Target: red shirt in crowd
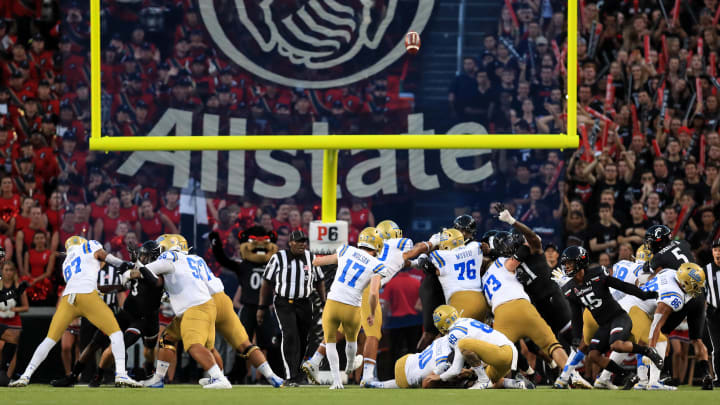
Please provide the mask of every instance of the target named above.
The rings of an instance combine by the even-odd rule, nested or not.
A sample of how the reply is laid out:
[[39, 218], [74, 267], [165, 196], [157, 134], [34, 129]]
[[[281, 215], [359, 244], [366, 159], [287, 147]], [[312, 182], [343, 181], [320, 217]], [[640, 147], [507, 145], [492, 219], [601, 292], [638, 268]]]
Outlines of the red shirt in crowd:
[[90, 203], [91, 209], [91, 221], [95, 221], [99, 218], [101, 218], [105, 215], [106, 205], [99, 205], [95, 202]]
[[0, 217], [3, 221], [8, 222], [12, 219], [13, 216], [18, 216], [21, 200], [19, 194], [13, 194], [11, 198], [8, 199], [0, 197]]
[[[114, 237], [116, 229], [119, 223], [123, 218], [119, 215], [115, 218], [110, 217], [106, 212], [101, 218], [103, 222], [103, 241], [110, 241]], [[97, 238], [99, 235], [94, 236]]]
[[[179, 203], [178, 205], [175, 209], [171, 210], [164, 206], [160, 208], [159, 212], [163, 214], [178, 228], [179, 228], [180, 224], [180, 220]], [[166, 233], [170, 233], [170, 230], [166, 229], [165, 230]]]
[[383, 290], [382, 297], [390, 306], [390, 316], [395, 317], [401, 317], [411, 315], [418, 315], [414, 307], [418, 300], [419, 296], [420, 281], [406, 272], [400, 272], [389, 282], [385, 286]]
[[29, 253], [29, 257], [28, 261], [30, 269], [30, 275], [33, 277], [38, 277], [44, 274], [46, 270], [51, 254], [50, 250], [38, 251], [34, 249], [31, 249], [27, 252]]
[[58, 210], [46, 209], [46, 213], [48, 220], [48, 224], [53, 231], [58, 230], [62, 222], [62, 218], [66, 210]]
[[369, 216], [369, 211], [366, 207], [358, 211], [351, 211], [351, 222], [352, 226], [361, 229], [365, 228], [368, 222]]
[[163, 232], [163, 225], [158, 215], [156, 214], [151, 219], [147, 219], [140, 217], [139, 221], [141, 225], [142, 232], [144, 237], [143, 240], [155, 239], [160, 236]]
[[120, 217], [123, 221], [127, 222], [131, 225], [134, 225], [138, 220], [138, 207], [134, 205], [128, 208], [120, 207]]

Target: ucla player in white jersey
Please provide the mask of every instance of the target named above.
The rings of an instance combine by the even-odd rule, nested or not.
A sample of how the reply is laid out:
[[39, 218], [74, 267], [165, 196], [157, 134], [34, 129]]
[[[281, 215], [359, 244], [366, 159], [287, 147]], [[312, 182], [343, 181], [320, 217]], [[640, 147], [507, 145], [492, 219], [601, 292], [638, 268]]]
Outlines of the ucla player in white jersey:
[[469, 318], [461, 318], [458, 312], [454, 307], [447, 305], [442, 305], [435, 309], [433, 315], [436, 326], [440, 332], [448, 337], [448, 343], [454, 351], [454, 360], [448, 369], [440, 374], [431, 376], [431, 380], [447, 381], [459, 375], [463, 369], [463, 364], [467, 361], [479, 379], [471, 389], [486, 389], [494, 386], [501, 388], [525, 389], [526, 387], [523, 381], [504, 378], [508, 372], [517, 368], [518, 353], [513, 342], [509, 340], [506, 336], [482, 322]]
[[[176, 316], [175, 320], [165, 331], [164, 336], [171, 335], [180, 336], [187, 351], [210, 376], [210, 382], [202, 388], [215, 389], [228, 389], [233, 387], [224, 375], [211, 351], [214, 346], [217, 309], [207, 285], [207, 280], [211, 279], [212, 273], [203, 260], [196, 256], [192, 258], [181, 250], [179, 238], [172, 236], [157, 239], [162, 252], [157, 260], [139, 269], [140, 274], [147, 279], [162, 275], [164, 279], [164, 285]], [[158, 363], [158, 368], [164, 368], [162, 363]]]
[[[361, 325], [366, 337], [365, 343], [363, 349], [364, 364], [362, 377], [360, 385], [362, 386], [371, 381], [377, 381], [375, 373], [377, 354], [380, 340], [382, 336], [382, 308], [378, 305], [375, 310], [373, 326], [368, 324], [367, 319], [370, 314], [369, 295], [369, 287], [363, 291], [363, 296], [361, 308]], [[402, 259], [402, 254], [413, 248], [413, 244], [412, 240], [403, 237], [401, 228], [393, 220], [384, 220], [377, 224], [376, 229], [383, 241], [383, 248], [377, 257], [380, 262], [397, 262]], [[381, 280], [381, 287], [388, 283], [397, 272], [401, 270], [403, 266], [399, 268], [390, 270], [390, 274]]]
[[[656, 275], [658, 290], [657, 304], [649, 334], [649, 344], [652, 348], [658, 345], [661, 333], [670, 333], [683, 321], [687, 319], [689, 339], [693, 346], [700, 372], [703, 376], [702, 389], [707, 390], [713, 390], [713, 381], [709, 371], [708, 351], [702, 340], [706, 319], [704, 286], [705, 288], [706, 276], [704, 270], [694, 262], [682, 263], [677, 270], [665, 269]], [[650, 384], [656, 383], [651, 376]]]
[[367, 321], [369, 326], [373, 326], [375, 319], [374, 315], [379, 303], [379, 291], [381, 279], [394, 273], [404, 266], [405, 256], [398, 257], [394, 255], [388, 258], [385, 263], [379, 261], [376, 256], [383, 249], [383, 240], [375, 228], [366, 228], [359, 234], [357, 248], [347, 245], [340, 246], [335, 254], [316, 258], [313, 262], [314, 266], [338, 264], [338, 269], [329, 293], [322, 317], [322, 321], [328, 361], [329, 361], [333, 379], [330, 389], [344, 389], [340, 378], [339, 359], [336, 347], [336, 333], [341, 325], [346, 339], [347, 373], [351, 373], [355, 368], [354, 360], [357, 350], [357, 337], [361, 324], [361, 308], [363, 290], [369, 285], [369, 313]]
[[515, 342], [522, 338], [529, 338], [554, 361], [559, 367], [563, 367], [567, 361], [567, 354], [554, 335], [551, 329], [532, 304], [522, 285], [513, 274], [520, 264], [518, 260], [511, 257], [514, 253], [510, 249], [510, 245], [501, 239], [495, 242], [495, 249], [501, 257], [493, 262], [482, 276], [483, 288], [485, 295], [494, 315], [494, 329], [506, 336], [510, 341]]
[[[186, 239], [180, 234], [166, 234], [159, 237], [158, 242], [168, 238], [176, 238], [181, 251], [201, 269], [206, 277], [202, 277], [216, 306], [216, 313], [215, 328], [238, 353], [238, 355], [246, 359], [264, 375], [270, 384], [277, 388], [282, 386], [284, 381], [273, 372], [261, 350], [250, 342], [247, 332], [234, 311], [232, 301], [225, 293], [222, 281], [211, 272], [203, 258], [193, 254], [189, 254], [189, 248]], [[176, 355], [175, 350], [177, 344], [181, 339], [177, 321], [173, 321], [168, 327], [162, 338], [162, 345], [158, 352], [158, 364], [155, 375], [150, 379], [142, 383], [147, 386], [154, 388], [160, 388], [164, 385], [163, 381], [172, 357]], [[220, 354], [213, 348], [211, 350], [219, 366], [221, 366]], [[211, 378], [201, 378], [199, 383], [204, 386], [211, 382]]]
[[89, 241], [79, 235], [68, 238], [65, 244], [67, 255], [63, 263], [63, 274], [66, 284], [64, 291], [51, 322], [47, 336], [36, 349], [26, 369], [19, 379], [11, 383], [10, 387], [22, 387], [27, 386], [32, 375], [37, 368], [45, 359], [52, 348], [61, 337], [66, 328], [77, 317], [83, 316], [110, 338], [116, 368], [115, 385], [119, 387], [141, 387], [142, 385], [128, 377], [125, 368], [125, 350], [122, 332], [111, 310], [98, 294], [97, 285], [98, 275], [103, 261], [113, 266], [120, 267], [125, 265], [122, 260], [105, 251], [100, 243], [94, 240]]

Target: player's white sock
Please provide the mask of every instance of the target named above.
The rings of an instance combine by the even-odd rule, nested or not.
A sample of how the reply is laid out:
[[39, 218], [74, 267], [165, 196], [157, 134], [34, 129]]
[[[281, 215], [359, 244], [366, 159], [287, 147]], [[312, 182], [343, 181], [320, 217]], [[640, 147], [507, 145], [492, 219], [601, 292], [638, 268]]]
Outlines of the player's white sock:
[[274, 378], [279, 378], [273, 371], [267, 361], [265, 361], [265, 362], [258, 366], [257, 368], [260, 373], [267, 379], [270, 380]]
[[326, 353], [327, 357], [330, 367], [333, 379], [333, 383], [341, 384], [341, 380], [339, 366], [339, 356], [336, 347], [336, 343], [326, 343]]
[[484, 379], [488, 378], [485, 372], [485, 370], [484, 366], [480, 365], [481, 366], [472, 367], [473, 372], [474, 371], [478, 378], [478, 380]]
[[637, 374], [640, 382], [647, 383], [648, 379], [648, 366], [645, 364], [643, 358], [645, 357], [641, 354], [636, 354], [636, 358], [637, 366], [636, 364]]
[[322, 346], [322, 348], [326, 348], [326, 344], [325, 343], [321, 343], [316, 351], [310, 359], [309, 361], [317, 367], [319, 367], [322, 361], [325, 357], [325, 355], [321, 353], [320, 352], [319, 350]]
[[57, 342], [47, 337], [38, 345], [29, 363], [22, 376], [26, 377], [29, 379], [37, 368], [46, 358], [49, 352], [54, 346]]
[[369, 358], [365, 358], [364, 361], [364, 365], [362, 379], [366, 381], [375, 379], [375, 374], [376, 361], [373, 359]]
[[156, 360], [156, 369], [155, 374], [162, 380], [164, 379], [169, 368], [170, 364], [171, 363], [164, 361], [160, 360]]
[[560, 376], [561, 380], [565, 381], [569, 380], [570, 375], [575, 369], [583, 360], [585, 356], [584, 352], [579, 351], [575, 351], [569, 359], [567, 363], [564, 367], [562, 372]]
[[394, 380], [389, 380], [382, 382], [382, 384], [383, 388], [388, 389], [398, 389], [399, 387], [396, 382], [396, 380], [392, 379]]
[[224, 375], [222, 371], [217, 364], [215, 364], [207, 371], [211, 378], [216, 379], [221, 379], [225, 376]]
[[[658, 382], [660, 378], [661, 370], [657, 368], [657, 366], [652, 362], [650, 363], [649, 380], [649, 384], [654, 384]], [[658, 353], [664, 359], [667, 347], [667, 341], [664, 342], [658, 342], [656, 345], [656, 349]]]
[[[625, 359], [625, 355], [624, 353], [620, 353], [613, 351], [609, 357], [609, 359], [613, 361], [618, 364], [622, 364], [624, 357]], [[611, 379], [612, 373], [606, 369], [603, 369], [598, 379], [602, 381], [608, 381]]]
[[[351, 362], [355, 363], [354, 362], [355, 357], [357, 353], [357, 342], [346, 341], [345, 345], [345, 349], [347, 362], [347, 366], [351, 366]], [[346, 372], [351, 372], [354, 370], [354, 366], [358, 366], [353, 364], [353, 367], [346, 367]]]
[[112, 333], [109, 337], [111, 344], [111, 348], [115, 362], [115, 369], [116, 375], [126, 375], [125, 360], [125, 347], [124, 342], [123, 335], [121, 331], [116, 332]]

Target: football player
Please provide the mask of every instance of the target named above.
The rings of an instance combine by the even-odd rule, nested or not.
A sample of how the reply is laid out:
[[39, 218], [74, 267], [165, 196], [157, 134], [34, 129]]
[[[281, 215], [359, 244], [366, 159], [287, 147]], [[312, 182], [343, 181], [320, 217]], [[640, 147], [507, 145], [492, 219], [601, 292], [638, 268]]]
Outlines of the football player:
[[383, 240], [375, 228], [369, 227], [361, 231], [358, 237], [357, 248], [346, 245], [340, 246], [335, 254], [314, 258], [313, 266], [338, 265], [338, 270], [328, 295], [322, 318], [327, 357], [330, 364], [333, 380], [330, 389], [343, 389], [339, 368], [339, 358], [336, 347], [336, 333], [341, 325], [346, 339], [346, 373], [350, 374], [355, 368], [354, 362], [357, 349], [357, 337], [361, 325], [360, 312], [363, 291], [369, 284], [369, 306], [368, 325], [372, 327], [375, 321], [374, 315], [379, 303], [379, 291], [381, 279], [397, 271], [404, 266], [405, 257], [389, 256], [385, 263], [380, 262], [376, 256], [380, 253], [383, 247]]
[[[105, 292], [114, 292], [124, 290], [126, 285], [129, 293], [116, 317], [123, 333], [125, 347], [128, 348], [144, 336], [145, 358], [152, 362], [153, 354], [158, 334], [158, 310], [163, 293], [162, 276], [158, 282], [141, 279], [143, 278], [129, 280], [130, 269], [123, 274], [123, 285], [111, 285], [99, 287]], [[82, 352], [75, 363], [70, 374], [50, 382], [53, 387], [70, 387], [75, 384], [89, 361], [93, 361], [97, 349], [102, 347], [101, 341], [104, 337], [97, 331], [91, 341]], [[159, 246], [154, 240], [144, 242], [135, 254], [140, 266], [148, 264], [155, 260], [159, 255]], [[88, 386], [99, 387], [103, 380], [105, 369], [112, 365], [112, 358], [109, 346], [103, 352], [98, 365], [98, 371]]]
[[494, 329], [501, 333], [513, 342], [517, 342], [522, 338], [530, 338], [547, 356], [551, 358], [560, 366], [565, 365], [567, 361], [567, 354], [555, 337], [551, 329], [532, 304], [522, 285], [515, 276], [517, 269], [520, 265], [519, 261], [513, 257], [517, 247], [509, 237], [495, 235], [493, 243], [493, 247], [499, 256], [488, 268], [482, 276], [483, 288], [485, 295], [494, 315]]
[[464, 317], [484, 321], [488, 312], [488, 306], [482, 291], [482, 285], [480, 275], [480, 269], [483, 260], [483, 256], [480, 244], [474, 241], [465, 244], [464, 235], [456, 229], [451, 228], [442, 232], [438, 245], [438, 249], [429, 253], [429, 259], [434, 266], [442, 287], [446, 302], [451, 306], [457, 309]]
[[442, 333], [448, 337], [448, 343], [454, 352], [454, 358], [449, 368], [444, 372], [430, 376], [430, 381], [437, 380], [446, 381], [459, 375], [466, 360], [470, 365], [479, 379], [470, 389], [485, 389], [495, 387], [519, 389], [526, 389], [525, 383], [520, 380], [515, 380], [503, 377], [511, 370], [515, 370], [517, 365], [518, 353], [513, 342], [501, 333], [482, 322], [469, 318], [460, 318], [460, 314], [453, 306], [443, 305], [435, 309], [434, 316], [436, 326]]
[[[663, 359], [652, 347], [636, 344], [630, 340], [632, 321], [629, 316], [620, 306], [610, 293], [610, 287], [644, 300], [657, 297], [657, 292], [642, 290], [634, 285], [610, 276], [604, 267], [589, 268], [589, 254], [583, 247], [571, 246], [564, 250], [560, 259], [561, 266], [570, 279], [564, 288], [565, 294], [571, 305], [573, 317], [572, 323], [574, 336], [580, 338], [583, 328], [583, 308], [588, 309], [598, 326], [589, 344], [589, 358], [602, 368], [621, 376], [625, 375], [625, 371], [614, 361], [601, 355], [611, 348], [614, 352], [643, 354], [662, 369]], [[565, 368], [555, 383], [555, 388], [567, 388], [570, 375], [576, 366], [577, 356], [581, 360], [584, 355], [582, 351], [578, 351], [571, 362]]]
[[58, 341], [69, 324], [78, 316], [83, 316], [110, 338], [111, 348], [115, 361], [115, 385], [119, 387], [141, 387], [141, 384], [135, 381], [128, 376], [125, 369], [125, 348], [121, 330], [111, 310], [99, 296], [97, 290], [97, 283], [102, 261], [116, 267], [129, 266], [120, 259], [105, 251], [100, 243], [94, 240], [89, 241], [79, 235], [68, 238], [65, 244], [67, 255], [63, 263], [63, 274], [66, 284], [59, 304], [51, 322], [47, 336], [35, 351], [26, 369], [19, 379], [10, 383], [10, 387], [24, 387], [28, 385], [31, 377], [37, 368], [45, 359], [52, 348]]
[[[367, 321], [370, 315], [369, 294], [369, 287], [363, 291], [361, 310], [361, 325], [366, 337], [363, 350], [364, 364], [362, 377], [360, 385], [363, 386], [370, 381], [377, 381], [375, 372], [377, 355], [379, 343], [382, 336], [381, 332], [382, 328], [382, 309], [378, 304], [373, 315], [374, 321], [373, 325], [369, 325]], [[379, 261], [384, 263], [388, 261], [393, 262], [403, 261], [402, 254], [413, 248], [413, 244], [412, 240], [403, 237], [401, 228], [392, 220], [384, 220], [377, 224], [376, 229], [383, 240], [383, 247], [381, 253], [377, 257]], [[389, 275], [381, 279], [381, 287], [388, 283], [401, 267], [397, 271], [391, 270]]]
[[394, 379], [382, 382], [376, 381], [369, 381], [363, 386], [366, 388], [416, 388], [420, 387], [427, 388], [430, 382], [427, 378], [433, 374], [443, 373], [449, 366], [448, 359], [452, 349], [448, 342], [448, 336], [443, 336], [433, 341], [422, 353], [408, 354], [402, 357], [395, 362], [394, 375]]
[[653, 225], [647, 229], [644, 241], [645, 247], [649, 250], [652, 255], [652, 259], [646, 263], [644, 268], [646, 272], [650, 272], [656, 274], [661, 270], [665, 268], [672, 269], [679, 269], [680, 265], [684, 263], [694, 262], [694, 256], [688, 242], [684, 240], [673, 240], [670, 228], [664, 225]]
[[[234, 311], [232, 300], [224, 293], [224, 286], [221, 280], [215, 276], [201, 257], [189, 253], [189, 248], [186, 240], [183, 236], [176, 234], [165, 234], [158, 238], [161, 242], [165, 239], [176, 238], [182, 252], [200, 268], [204, 271], [203, 281], [205, 281], [217, 309], [216, 313], [215, 328], [238, 353], [241, 357], [248, 359], [268, 381], [272, 386], [277, 388], [283, 386], [284, 381], [273, 372], [261, 350], [250, 342], [248, 334]], [[142, 383], [146, 386], [153, 388], [162, 388], [164, 384], [164, 377], [169, 367], [171, 358], [176, 356], [175, 349], [181, 339], [181, 335], [177, 329], [177, 323], [173, 322], [166, 330], [162, 337], [162, 343], [158, 355], [158, 365], [155, 375]], [[213, 382], [211, 378], [202, 378], [199, 382], [203, 387]], [[213, 355], [218, 359], [220, 355], [212, 348]]]
[[[206, 283], [212, 274], [204, 260], [196, 256], [190, 256], [183, 252], [178, 238], [166, 236], [157, 239], [162, 254], [153, 262], [140, 268], [132, 277], [140, 276], [147, 280], [159, 283], [159, 276], [163, 276], [165, 289], [169, 296], [176, 317], [174, 322], [166, 328], [165, 333], [182, 338], [187, 351], [210, 376], [210, 382], [202, 388], [211, 389], [228, 389], [233, 388], [223, 373], [210, 349], [214, 348], [217, 308]], [[162, 374], [164, 364], [160, 362], [160, 355], [158, 355], [158, 368]], [[170, 344], [161, 339], [160, 346], [165, 348]]]
[[546, 260], [542, 247], [542, 242], [539, 236], [524, 224], [513, 217], [508, 210], [502, 210], [498, 217], [502, 221], [512, 226], [514, 230], [519, 231], [524, 238], [522, 246], [518, 247], [513, 257], [521, 263], [516, 270], [516, 277], [523, 286], [525, 291], [540, 314], [550, 327], [556, 336], [570, 329], [570, 308], [558, 285], [551, 278], [551, 269]]
[[[657, 347], [661, 333], [667, 334], [674, 330], [683, 320], [687, 320], [689, 337], [694, 349], [700, 371], [703, 376], [702, 385], [702, 390], [713, 390], [713, 380], [709, 372], [708, 351], [702, 340], [703, 333], [705, 329], [705, 296], [703, 289], [705, 285], [706, 277], [704, 270], [695, 263], [682, 263], [676, 271], [667, 268], [659, 273], [654, 279], [649, 281], [646, 286], [656, 280], [658, 291], [657, 305], [650, 330], [649, 343], [651, 347]], [[650, 384], [655, 383], [651, 379]]]

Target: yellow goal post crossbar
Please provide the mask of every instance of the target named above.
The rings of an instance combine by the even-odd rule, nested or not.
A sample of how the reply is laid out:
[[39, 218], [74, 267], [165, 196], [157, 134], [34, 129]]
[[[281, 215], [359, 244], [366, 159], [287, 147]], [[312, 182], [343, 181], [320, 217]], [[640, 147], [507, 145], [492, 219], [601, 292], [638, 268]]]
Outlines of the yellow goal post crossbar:
[[91, 134], [89, 144], [91, 150], [104, 151], [230, 150], [286, 150], [290, 147], [299, 150], [324, 150], [322, 200], [322, 222], [336, 222], [337, 161], [339, 149], [554, 149], [577, 148], [580, 142], [576, 132], [577, 78], [577, 14], [578, 0], [568, 0], [567, 103], [567, 128], [572, 129], [570, 134], [456, 135], [425, 135], [403, 134], [367, 135], [324, 135], [212, 136], [132, 137], [102, 136], [101, 91], [101, 59], [100, 0], [90, 0], [90, 17], [91, 39], [90, 49], [91, 79]]

